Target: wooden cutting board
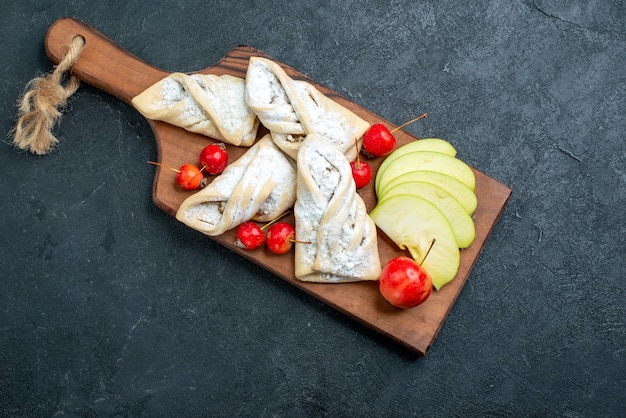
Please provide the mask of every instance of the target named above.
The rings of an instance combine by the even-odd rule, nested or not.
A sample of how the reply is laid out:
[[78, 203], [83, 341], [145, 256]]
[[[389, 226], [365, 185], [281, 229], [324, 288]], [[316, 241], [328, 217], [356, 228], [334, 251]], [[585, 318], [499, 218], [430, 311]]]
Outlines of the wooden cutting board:
[[[235, 246], [235, 231], [230, 231], [218, 237], [210, 237], [222, 245], [246, 258], [347, 315], [416, 352], [424, 355], [431, 345], [462, 288], [488, 237], [502, 212], [511, 193], [509, 188], [479, 171], [474, 170], [476, 175], [476, 190], [478, 206], [474, 216], [476, 235], [473, 245], [461, 251], [461, 264], [457, 275], [453, 281], [431, 296], [424, 304], [410, 310], [400, 310], [387, 303], [379, 293], [376, 282], [367, 282], [336, 284], [321, 284], [301, 282], [294, 277], [294, 254], [277, 256], [264, 249], [246, 251]], [[142, 61], [84, 22], [69, 17], [57, 21], [50, 27], [45, 40], [45, 50], [52, 61], [57, 65], [66, 53], [68, 45], [74, 36], [83, 36], [85, 44], [80, 56], [71, 69], [71, 73], [81, 80], [131, 105], [132, 98], [169, 74]], [[177, 167], [184, 163], [196, 163], [201, 149], [213, 140], [158, 121], [149, 121], [157, 144], [159, 161], [168, 166]], [[175, 185], [175, 172], [156, 167], [152, 195], [155, 205], [174, 217], [180, 204], [191, 192], [184, 191]], [[217, 75], [228, 74], [244, 78], [250, 56], [261, 56], [273, 59], [262, 52], [247, 46], [237, 46], [213, 66], [196, 72]], [[285, 64], [280, 63], [291, 77], [312, 83], [323, 93], [351, 110], [370, 123], [382, 123], [393, 129], [393, 125], [375, 114], [332, 91]], [[383, 233], [379, 231], [379, 254], [383, 264], [398, 255], [409, 255], [396, 247]], [[370, 211], [376, 204], [373, 180], [369, 185], [358, 191]], [[395, 135], [399, 146], [418, 138], [399, 130]], [[245, 148], [228, 146], [229, 161], [234, 161], [245, 152]], [[375, 173], [383, 159], [369, 160]]]

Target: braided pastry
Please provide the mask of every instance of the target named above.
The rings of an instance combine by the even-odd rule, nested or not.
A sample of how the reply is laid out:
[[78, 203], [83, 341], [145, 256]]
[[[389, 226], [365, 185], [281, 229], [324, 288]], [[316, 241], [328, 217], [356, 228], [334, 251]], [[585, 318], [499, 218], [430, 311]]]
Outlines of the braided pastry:
[[290, 78], [279, 64], [265, 58], [251, 57], [249, 63], [246, 78], [246, 90], [245, 95], [247, 104], [258, 116], [261, 122], [270, 132], [276, 144], [287, 154], [296, 160], [298, 150], [308, 134], [317, 133], [325, 140], [336, 147], [351, 160], [356, 158], [355, 140], [360, 139], [370, 125], [354, 113], [326, 96], [308, 82]]
[[245, 103], [245, 80], [228, 75], [218, 76], [214, 75], [173, 73], [156, 83], [132, 99], [132, 104], [142, 115], [149, 119], [163, 121], [196, 133], [238, 146], [251, 146], [256, 139], [259, 122], [256, 116]]
[[295, 163], [274, 145], [269, 134], [261, 139], [243, 155], [226, 169], [207, 186], [184, 200], [177, 211], [176, 218], [190, 227], [211, 236], [216, 236], [249, 220], [265, 222], [275, 219], [294, 204], [296, 196], [296, 176]]
[[309, 134], [298, 151], [297, 197], [294, 209], [297, 238], [295, 249], [295, 276], [302, 281], [321, 282], [348, 282], [364, 280], [378, 280], [381, 270], [378, 252], [376, 227], [366, 210], [364, 202], [357, 193], [348, 160], [339, 150], [331, 146], [318, 134]]

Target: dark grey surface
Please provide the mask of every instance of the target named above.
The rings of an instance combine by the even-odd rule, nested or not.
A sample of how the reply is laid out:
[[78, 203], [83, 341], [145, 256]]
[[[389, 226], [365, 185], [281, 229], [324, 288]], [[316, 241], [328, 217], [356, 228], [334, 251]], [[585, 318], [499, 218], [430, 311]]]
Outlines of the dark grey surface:
[[52, 67], [43, 50], [44, 33], [58, 17], [73, 16], [86, 21], [147, 62], [167, 70], [194, 71], [211, 65], [238, 43], [259, 48], [396, 124], [428, 111], [429, 118], [406, 129], [415, 135], [445, 137], [456, 146], [462, 159], [514, 189], [508, 205], [427, 357], [418, 358], [182, 225], [156, 208], [151, 201], [152, 167], [144, 162], [157, 156], [149, 125], [132, 108], [89, 86], [79, 88], [56, 131], [61, 145], [51, 156], [37, 157], [16, 151], [7, 139], [1, 148], [0, 323], [0, 416], [530, 416], [626, 416], [625, 262], [626, 236], [626, 7], [623, 1], [517, 1], [513, 2], [395, 1], [388, 3], [373, 1], [307, 1], [303, 2], [217, 1], [86, 2], [18, 1], [3, 3], [0, 58], [3, 133], [14, 125], [16, 99], [30, 78]]

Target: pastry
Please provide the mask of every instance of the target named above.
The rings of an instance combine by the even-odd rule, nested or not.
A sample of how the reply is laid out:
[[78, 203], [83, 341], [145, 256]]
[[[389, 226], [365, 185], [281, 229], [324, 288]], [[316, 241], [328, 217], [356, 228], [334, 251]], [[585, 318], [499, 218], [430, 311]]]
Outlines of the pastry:
[[295, 263], [295, 276], [302, 281], [332, 283], [378, 279], [381, 271], [380, 259], [378, 254], [376, 226], [367, 213], [365, 205], [361, 197], [357, 194], [349, 163], [344, 154], [334, 147], [329, 147], [320, 134], [309, 134], [302, 144], [298, 153], [297, 195], [294, 211], [296, 226]]
[[275, 219], [293, 206], [296, 196], [296, 175], [295, 162], [281, 151], [267, 134], [237, 160], [229, 166], [207, 186], [184, 200], [177, 211], [176, 218], [192, 228], [211, 236], [216, 236], [249, 220], [265, 222]]
[[308, 82], [290, 78], [280, 65], [270, 60], [259, 57], [251, 57], [249, 63], [246, 78], [245, 98], [248, 105], [257, 115], [262, 123], [270, 132], [277, 145], [292, 158], [296, 159], [298, 150], [308, 134], [316, 133], [329, 143], [334, 145], [352, 161], [356, 158], [355, 140], [361, 144], [363, 135], [370, 125], [354, 113], [326, 96]]
[[245, 103], [245, 81], [241, 78], [226, 75], [218, 76], [214, 75], [173, 73], [156, 83], [132, 99], [133, 106], [144, 116], [149, 119], [163, 121], [196, 133], [238, 146], [251, 146], [255, 141], [259, 124], [258, 118]]

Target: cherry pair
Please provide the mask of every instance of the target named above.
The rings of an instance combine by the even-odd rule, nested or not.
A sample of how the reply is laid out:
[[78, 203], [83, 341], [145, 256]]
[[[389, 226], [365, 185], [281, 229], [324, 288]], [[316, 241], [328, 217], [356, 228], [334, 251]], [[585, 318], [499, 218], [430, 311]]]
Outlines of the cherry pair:
[[[295, 240], [295, 230], [293, 226], [286, 222], [271, 222], [261, 227], [256, 222], [248, 221], [240, 225], [237, 231], [237, 240], [235, 244], [240, 247], [249, 250], [253, 250], [259, 248], [265, 243], [271, 252], [277, 254], [284, 254], [290, 251]], [[264, 232], [265, 227], [269, 227], [266, 234]]]
[[201, 187], [205, 172], [211, 175], [217, 175], [222, 173], [228, 163], [228, 155], [223, 143], [212, 143], [203, 148], [199, 156], [200, 167], [189, 163], [183, 164], [177, 169], [162, 164], [149, 161], [148, 163], [155, 165], [162, 166], [177, 172], [176, 181], [179, 186], [186, 190], [195, 190]]

